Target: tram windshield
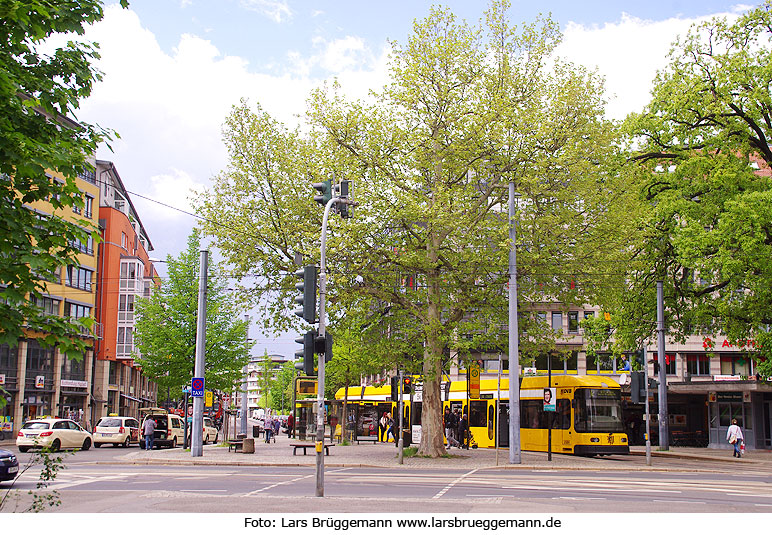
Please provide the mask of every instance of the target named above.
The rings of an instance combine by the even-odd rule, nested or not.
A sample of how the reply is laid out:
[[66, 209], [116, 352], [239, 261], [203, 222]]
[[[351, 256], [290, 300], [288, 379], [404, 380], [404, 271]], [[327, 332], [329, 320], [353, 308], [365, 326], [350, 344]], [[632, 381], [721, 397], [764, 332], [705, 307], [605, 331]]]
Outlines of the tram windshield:
[[580, 432], [624, 432], [625, 428], [622, 417], [621, 394], [619, 390], [582, 388], [575, 391], [575, 431]]

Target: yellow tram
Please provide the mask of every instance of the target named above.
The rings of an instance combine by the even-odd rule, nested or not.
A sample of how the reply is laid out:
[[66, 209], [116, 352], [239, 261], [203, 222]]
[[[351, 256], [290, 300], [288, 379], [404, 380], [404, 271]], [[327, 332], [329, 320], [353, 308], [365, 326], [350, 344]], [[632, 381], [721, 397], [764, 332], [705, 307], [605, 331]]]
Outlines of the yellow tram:
[[[629, 447], [623, 419], [620, 386], [609, 378], [593, 376], [561, 375], [552, 377], [550, 387], [556, 388], [555, 412], [544, 412], [544, 389], [548, 387], [548, 378], [544, 376], [522, 377], [520, 388], [520, 411], [521, 449], [525, 451], [548, 451], [548, 427], [551, 423], [551, 446], [553, 452], [580, 455], [629, 454]], [[443, 405], [467, 413], [472, 444], [482, 447], [509, 447], [509, 421], [508, 378], [502, 378], [500, 392], [497, 379], [480, 380], [480, 399], [469, 399], [466, 381], [454, 381], [442, 391]], [[378, 423], [385, 411], [398, 420], [396, 401], [392, 400], [390, 386], [348, 387], [345, 426], [343, 418], [344, 388], [336, 392], [336, 399], [328, 404], [330, 434], [358, 440], [385, 440], [385, 432]], [[420, 427], [422, 408], [420, 391], [404, 397], [403, 430], [406, 444], [420, 440]], [[304, 405], [299, 404], [296, 410], [304, 411]], [[302, 402], [309, 405], [306, 410], [312, 410], [311, 404]]]

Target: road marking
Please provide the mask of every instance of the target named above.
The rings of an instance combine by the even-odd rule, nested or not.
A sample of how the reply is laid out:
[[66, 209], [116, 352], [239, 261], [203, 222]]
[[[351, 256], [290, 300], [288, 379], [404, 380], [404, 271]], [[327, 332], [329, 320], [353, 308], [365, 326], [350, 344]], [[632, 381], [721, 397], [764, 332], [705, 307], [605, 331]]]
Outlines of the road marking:
[[[623, 488], [586, 488], [578, 486], [573, 488], [569, 487], [541, 486], [503, 486], [504, 489], [530, 490], [549, 491], [557, 490], [583, 492], [613, 492], [615, 493], [626, 490], [631, 490], [627, 487]], [[682, 493], [682, 491], [676, 490], [648, 489], [639, 489], [635, 488], [634, 493]]]
[[432, 499], [438, 499], [441, 497], [449, 490], [454, 486], [461, 481], [466, 477], [472, 475], [480, 469], [475, 469], [462, 475], [457, 478], [457, 479], [453, 481], [443, 489], [434, 496], [433, 495]]
[[[302, 480], [311, 478], [316, 477], [315, 473], [307, 475], [298, 477], [293, 479], [280, 482], [255, 490], [241, 496], [245, 497], [250, 497], [279, 486], [285, 485], [297, 482]], [[343, 472], [351, 469], [349, 468], [342, 468], [340, 469], [327, 471], [325, 472], [329, 474]]]
[[598, 500], [605, 501], [606, 499], [607, 498], [593, 497], [571, 497], [562, 496], [558, 497], [554, 497], [551, 499], [558, 500], [568, 500], [581, 501]]
[[658, 500], [654, 499], [656, 500], [652, 500], [652, 502], [667, 503], [674, 503], [693, 504], [706, 504], [706, 502], [699, 501], [679, 500]]
[[772, 504], [752, 504], [758, 507], [772, 507]]

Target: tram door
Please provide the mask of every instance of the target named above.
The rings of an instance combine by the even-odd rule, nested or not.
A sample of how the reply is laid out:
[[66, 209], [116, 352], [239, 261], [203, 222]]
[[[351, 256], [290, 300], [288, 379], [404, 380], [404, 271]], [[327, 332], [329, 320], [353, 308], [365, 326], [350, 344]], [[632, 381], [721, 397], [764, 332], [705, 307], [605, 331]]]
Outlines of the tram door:
[[500, 401], [499, 406], [497, 430], [498, 434], [498, 440], [499, 447], [508, 448], [509, 446], [509, 405], [508, 401]]

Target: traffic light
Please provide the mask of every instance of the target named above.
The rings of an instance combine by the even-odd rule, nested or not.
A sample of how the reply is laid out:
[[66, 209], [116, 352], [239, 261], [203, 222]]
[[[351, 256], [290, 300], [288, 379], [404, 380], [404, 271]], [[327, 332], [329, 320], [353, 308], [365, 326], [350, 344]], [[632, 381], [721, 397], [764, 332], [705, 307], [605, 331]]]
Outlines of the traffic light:
[[645, 399], [645, 375], [643, 371], [634, 371], [630, 373], [631, 383], [631, 399], [632, 403], [642, 403]]
[[[337, 188], [338, 190], [339, 197], [343, 199], [348, 199], [350, 194], [350, 180], [342, 180]], [[350, 218], [350, 206], [345, 203], [338, 203], [338, 212], [342, 218]]]
[[396, 402], [399, 398], [399, 380], [397, 376], [395, 376], [391, 378], [391, 400]]
[[314, 365], [314, 346], [316, 335], [316, 329], [307, 332], [301, 337], [297, 338], [296, 342], [303, 345], [303, 349], [299, 350], [295, 352], [296, 361], [295, 368], [303, 371], [306, 376], [311, 376], [315, 374]]
[[309, 265], [296, 272], [295, 276], [301, 278], [303, 282], [298, 282], [295, 286], [298, 291], [302, 294], [297, 296], [294, 301], [302, 307], [293, 311], [294, 313], [309, 323], [316, 323], [316, 305], [317, 283], [317, 267], [314, 265]]
[[645, 356], [646, 352], [645, 348], [641, 348], [634, 352], [633, 355], [634, 362], [633, 369], [638, 370], [646, 370]]
[[403, 377], [403, 394], [407, 394], [411, 393], [412, 389], [412, 377], [411, 377], [405, 376], [407, 377]]
[[322, 182], [312, 184], [312, 187], [317, 190], [320, 194], [314, 196], [314, 200], [323, 206], [326, 206], [327, 202], [332, 199], [332, 180], [327, 180]]
[[324, 337], [320, 336], [315, 336], [315, 353], [321, 355], [325, 355], [325, 362], [330, 362], [332, 359], [332, 352], [333, 338], [331, 333], [326, 332]]

